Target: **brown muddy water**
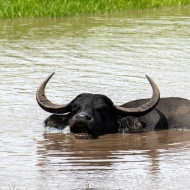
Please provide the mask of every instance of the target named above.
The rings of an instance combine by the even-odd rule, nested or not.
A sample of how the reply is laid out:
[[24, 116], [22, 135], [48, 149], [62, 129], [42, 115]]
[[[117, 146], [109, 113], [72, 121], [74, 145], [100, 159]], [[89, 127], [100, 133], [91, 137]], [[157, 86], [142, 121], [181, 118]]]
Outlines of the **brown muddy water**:
[[95, 140], [75, 140], [67, 127], [64, 131], [52, 130], [44, 130], [43, 125], [43, 120], [50, 115], [38, 106], [35, 99], [35, 93], [39, 83], [52, 72], [56, 72], [47, 87], [47, 97], [56, 103], [66, 103], [82, 92], [100, 93], [109, 96], [116, 105], [139, 98], [150, 98], [152, 91], [144, 74], [150, 75], [157, 84], [163, 97], [170, 96], [177, 96], [190, 99], [190, 12], [187, 8], [180, 10], [172, 10], [139, 12], [91, 17], [59, 19], [0, 20], [0, 27], [0, 127], [0, 189], [11, 190], [63, 190], [90, 189], [105, 190], [109, 189], [118, 190], [151, 190], [190, 189], [190, 131], [169, 131], [150, 132], [135, 134], [119, 134], [105, 135]]

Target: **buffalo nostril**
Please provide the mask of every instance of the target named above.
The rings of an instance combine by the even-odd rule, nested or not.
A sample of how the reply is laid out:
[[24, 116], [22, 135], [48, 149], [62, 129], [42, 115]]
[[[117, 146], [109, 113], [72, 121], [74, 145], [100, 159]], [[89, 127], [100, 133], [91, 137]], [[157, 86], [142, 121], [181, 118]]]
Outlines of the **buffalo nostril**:
[[86, 119], [88, 120], [92, 120], [92, 117], [88, 115], [86, 115]]

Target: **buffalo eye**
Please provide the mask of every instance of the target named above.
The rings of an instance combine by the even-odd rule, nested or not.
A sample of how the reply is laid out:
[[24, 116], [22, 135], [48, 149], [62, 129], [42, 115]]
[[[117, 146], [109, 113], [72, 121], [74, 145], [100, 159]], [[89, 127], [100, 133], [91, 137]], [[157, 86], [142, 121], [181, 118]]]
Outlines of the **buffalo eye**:
[[73, 112], [77, 112], [80, 108], [81, 107], [77, 104], [73, 104], [72, 106], [72, 110]]
[[102, 112], [108, 111], [108, 106], [104, 105], [96, 107], [96, 110]]

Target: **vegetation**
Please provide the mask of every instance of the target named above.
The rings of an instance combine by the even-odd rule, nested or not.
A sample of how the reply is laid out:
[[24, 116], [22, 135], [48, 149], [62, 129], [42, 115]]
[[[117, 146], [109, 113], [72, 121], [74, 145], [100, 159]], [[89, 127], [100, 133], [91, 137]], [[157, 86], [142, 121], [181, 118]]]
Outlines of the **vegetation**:
[[0, 0], [0, 18], [10, 18], [33, 17], [46, 17], [48, 16], [53, 17], [57, 17], [83, 15], [116, 12], [130, 10], [157, 8], [165, 7], [169, 6], [180, 7], [184, 5], [190, 4], [190, 0]]

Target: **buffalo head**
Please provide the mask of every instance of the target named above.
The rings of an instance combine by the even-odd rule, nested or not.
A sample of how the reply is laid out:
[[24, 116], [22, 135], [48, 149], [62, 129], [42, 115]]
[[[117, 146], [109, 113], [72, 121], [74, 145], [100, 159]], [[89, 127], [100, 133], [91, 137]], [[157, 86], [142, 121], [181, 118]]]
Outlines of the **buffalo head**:
[[[144, 127], [144, 123], [138, 120], [135, 120], [136, 117], [144, 115], [148, 113], [153, 110], [156, 106], [159, 100], [160, 96], [158, 88], [151, 78], [147, 76], [153, 90], [153, 94], [151, 98], [144, 104], [138, 107], [134, 108], [127, 108], [123, 106], [116, 106], [107, 96], [99, 94], [95, 94], [85, 93], [79, 95], [75, 98], [69, 103], [60, 105], [55, 104], [48, 100], [45, 94], [45, 87], [48, 82], [54, 73], [52, 73], [48, 78], [44, 80], [37, 90], [36, 97], [38, 103], [40, 107], [46, 111], [54, 114], [49, 117], [45, 120], [45, 126], [47, 126], [62, 129], [69, 125], [70, 131], [74, 133], [76, 137], [81, 138], [93, 138], [104, 134], [120, 132], [129, 129], [131, 124], [133, 125], [132, 128], [138, 127], [142, 128]], [[121, 128], [126, 128], [122, 131]]]

